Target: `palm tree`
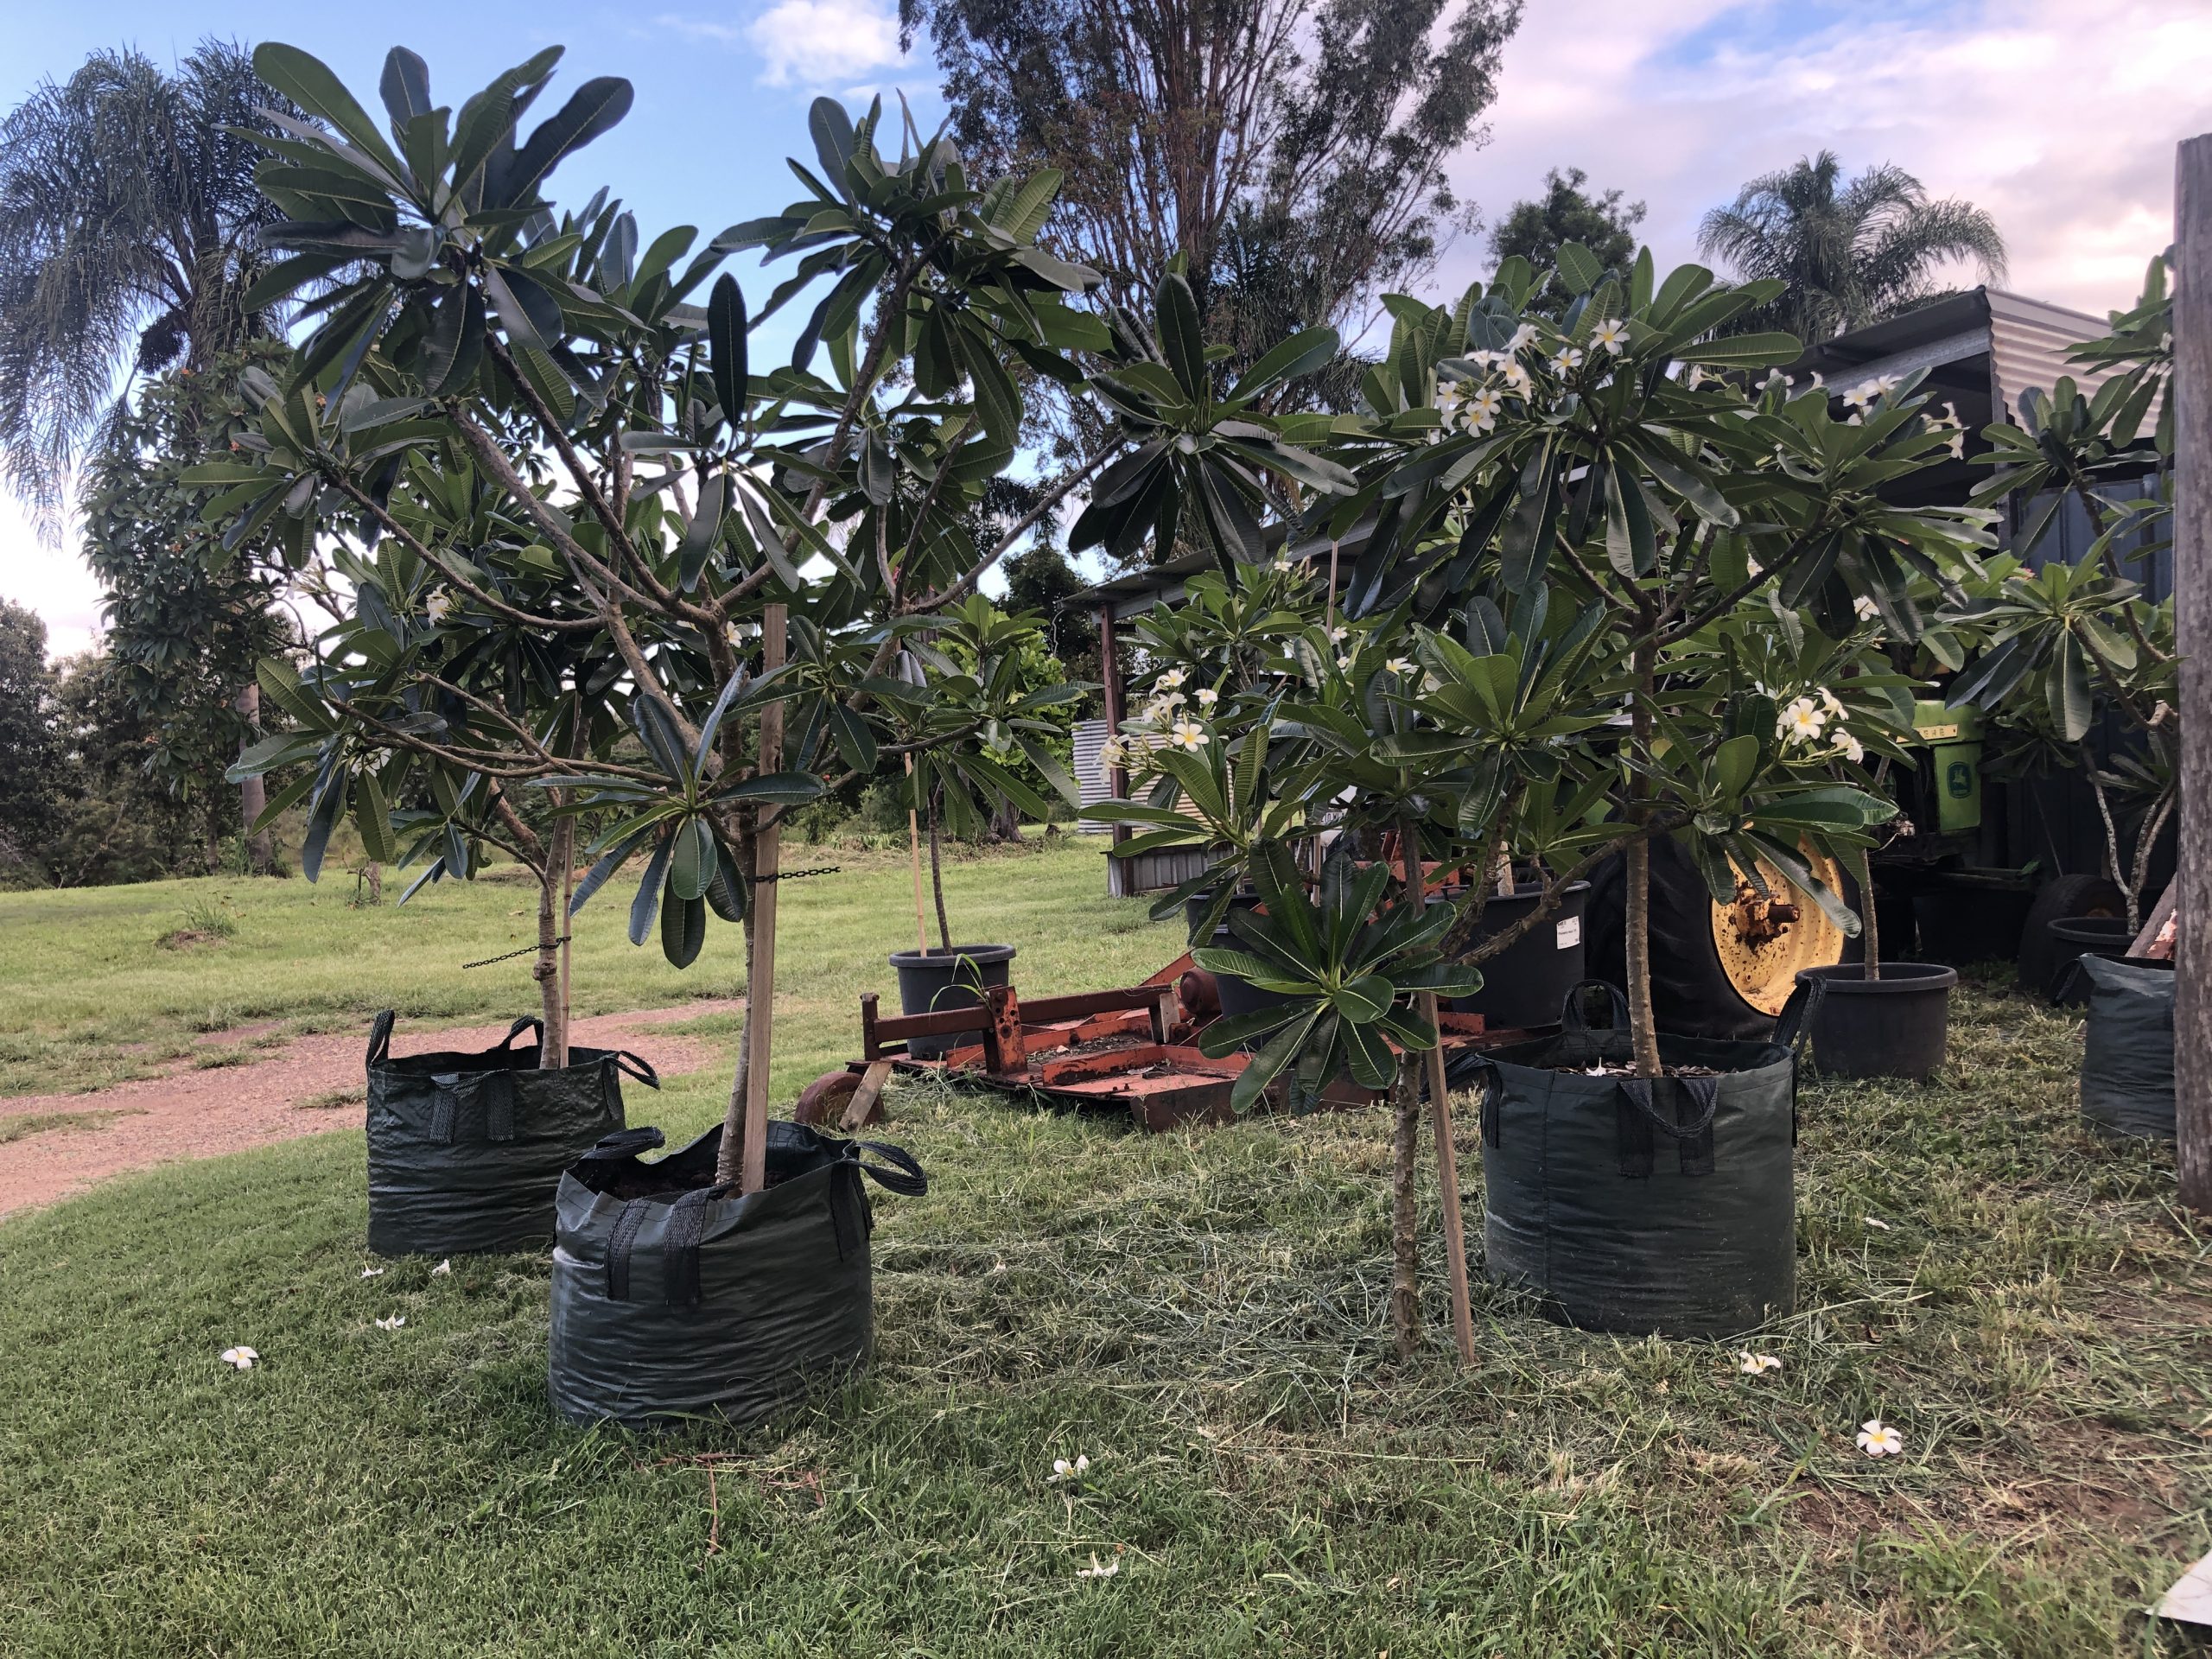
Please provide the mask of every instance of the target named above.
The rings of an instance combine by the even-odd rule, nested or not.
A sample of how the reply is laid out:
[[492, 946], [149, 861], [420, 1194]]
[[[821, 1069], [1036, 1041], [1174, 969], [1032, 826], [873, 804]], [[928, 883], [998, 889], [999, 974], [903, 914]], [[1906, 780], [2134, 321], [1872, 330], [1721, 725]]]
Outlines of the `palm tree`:
[[1750, 327], [1784, 329], [1810, 342], [1914, 309], [1950, 292], [1936, 285], [1935, 272], [1948, 260], [1972, 259], [1987, 281], [2001, 277], [2006, 263], [2003, 238], [1990, 214], [1962, 200], [1930, 200], [1920, 180], [1900, 168], [1883, 163], [1842, 184], [1840, 163], [1834, 152], [1826, 152], [1748, 182], [1731, 206], [1709, 211], [1701, 221], [1699, 245], [1706, 256], [1726, 260], [1740, 281], [1777, 278], [1789, 284], [1786, 292]]
[[194, 371], [263, 328], [244, 302], [259, 263], [253, 244], [257, 226], [278, 215], [253, 184], [259, 149], [230, 129], [271, 130], [259, 110], [289, 107], [258, 80], [244, 47], [208, 40], [170, 74], [133, 48], [97, 53], [64, 82], [46, 81], [0, 124], [0, 474], [51, 535], [58, 530], [77, 463], [118, 405], [118, 378], [177, 365]]

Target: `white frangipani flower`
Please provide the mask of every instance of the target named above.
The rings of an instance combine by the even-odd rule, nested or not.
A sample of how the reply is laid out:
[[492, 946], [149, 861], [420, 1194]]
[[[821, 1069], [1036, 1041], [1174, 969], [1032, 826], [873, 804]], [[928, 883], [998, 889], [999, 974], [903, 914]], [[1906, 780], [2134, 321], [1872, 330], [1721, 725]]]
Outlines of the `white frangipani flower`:
[[441, 626], [454, 609], [454, 601], [449, 594], [442, 591], [430, 594], [424, 605], [425, 614], [433, 626]]
[[1414, 671], [1414, 665], [1407, 658], [1394, 657], [1386, 660], [1384, 666], [1386, 671], [1401, 676], [1409, 675]]
[[242, 1344], [226, 1349], [219, 1357], [220, 1362], [230, 1365], [234, 1369], [241, 1371], [252, 1369], [260, 1357], [256, 1349]]
[[1219, 697], [1219, 692], [1212, 688], [1199, 688], [1195, 694], [1195, 699], [1201, 709], [1211, 709], [1217, 703]]
[[1835, 735], [1836, 747], [1843, 758], [1853, 764], [1862, 763], [1865, 758], [1864, 744], [1848, 730], [1840, 728]]
[[1847, 712], [1845, 707], [1830, 688], [1821, 688], [1819, 692], [1821, 706], [1830, 716], [1841, 718]]
[[1055, 1482], [1076, 1480], [1087, 1472], [1090, 1463], [1086, 1454], [1079, 1453], [1075, 1459], [1056, 1458], [1053, 1461], [1051, 1480]]
[[1286, 556], [1279, 556], [1271, 563], [1271, 569], [1277, 573], [1287, 574], [1293, 569], [1292, 562]]
[[1553, 362], [1556, 369], [1564, 374], [1581, 366], [1585, 359], [1585, 353], [1580, 348], [1570, 346], [1561, 347], [1554, 356]]
[[1487, 430], [1492, 427], [1503, 405], [1503, 395], [1495, 389], [1485, 387], [1475, 393], [1466, 404], [1469, 417], [1479, 429]]
[[1524, 322], [1518, 327], [1510, 339], [1505, 350], [1509, 356], [1518, 353], [1538, 339], [1538, 330], [1534, 324]]
[[442, 1260], [430, 1272], [430, 1276], [447, 1276], [451, 1274], [452, 1268], [449, 1258]]
[[1618, 355], [1624, 351], [1628, 341], [1628, 330], [1625, 321], [1616, 319], [1607, 319], [1597, 324], [1591, 335], [1592, 343]]
[[1896, 1429], [1876, 1418], [1864, 1421], [1856, 1438], [1859, 1447], [1867, 1457], [1875, 1459], [1902, 1454], [1903, 1440]]
[[1853, 610], [1857, 617], [1862, 620], [1874, 620], [1879, 617], [1879, 607], [1876, 601], [1870, 596], [1862, 594], [1856, 597], [1853, 601]]
[[1166, 670], [1158, 676], [1155, 683], [1158, 687], [1165, 690], [1173, 690], [1182, 686], [1187, 677], [1185, 671], [1179, 668]]
[[1170, 729], [1170, 740], [1174, 746], [1194, 753], [1211, 741], [1203, 728], [1194, 721], [1180, 721], [1174, 723]]
[[1340, 671], [1349, 671], [1352, 665], [1353, 658], [1349, 655], [1340, 654], [1337, 658], [1337, 665]]
[[1742, 1351], [1738, 1352], [1739, 1371], [1748, 1375], [1761, 1375], [1770, 1371], [1779, 1371], [1783, 1367], [1783, 1362], [1778, 1357]]
[[376, 1319], [374, 1323], [378, 1328], [387, 1331], [395, 1331], [404, 1326], [406, 1323], [405, 1315], [394, 1315]]
[[383, 1275], [388, 1270], [382, 1267], [364, 1267], [360, 1272], [360, 1279], [366, 1280]]
[[1810, 696], [1799, 696], [1782, 710], [1777, 721], [1777, 737], [1786, 742], [1809, 744], [1820, 739], [1828, 716]]
[[1332, 643], [1341, 643], [1348, 638], [1349, 629], [1343, 626], [1333, 626], [1328, 629], [1328, 638]]
[[1509, 388], [1526, 399], [1532, 392], [1533, 383], [1529, 372], [1524, 365], [1516, 361], [1507, 365], [1503, 372], [1503, 378]]
[[1077, 1568], [1077, 1578], [1108, 1579], [1117, 1575], [1121, 1569], [1120, 1562], [1116, 1560], [1101, 1564], [1096, 1554], [1094, 1551], [1090, 1556], [1090, 1564], [1088, 1567]]
[[1685, 378], [1685, 385], [1691, 390], [1698, 390], [1709, 376], [1704, 365], [1694, 364], [1689, 366]]

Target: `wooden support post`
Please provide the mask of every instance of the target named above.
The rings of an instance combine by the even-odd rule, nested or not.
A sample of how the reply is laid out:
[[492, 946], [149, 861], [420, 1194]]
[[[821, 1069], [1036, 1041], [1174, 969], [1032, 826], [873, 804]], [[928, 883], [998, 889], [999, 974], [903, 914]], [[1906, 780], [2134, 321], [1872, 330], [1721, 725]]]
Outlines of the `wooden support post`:
[[[922, 878], [920, 844], [917, 808], [910, 798], [909, 823], [912, 894], [917, 929], [918, 950], [925, 957], [929, 950], [927, 938]], [[912, 757], [911, 753], [904, 757], [911, 798], [914, 767]]]
[[2186, 1207], [2212, 1212], [2212, 133], [2186, 140], [2177, 147], [2173, 340], [2174, 368], [2167, 395], [2176, 399], [2174, 560], [2180, 704], [2176, 1039], [2177, 1141], [2179, 1198]]
[[[1124, 690], [1118, 662], [1116, 620], [1111, 599], [1101, 606], [1098, 620], [1104, 720], [1109, 738], [1118, 738], [1125, 715]], [[1129, 778], [1126, 768], [1108, 767], [1106, 776], [1108, 798], [1117, 800], [1128, 798]], [[1122, 861], [1109, 856], [1108, 862], [1109, 895], [1124, 896], [1122, 882], [1126, 869]], [[1110, 827], [1109, 843], [1117, 847], [1128, 839], [1131, 832], [1126, 824], [1116, 823]]]
[[[747, 980], [748, 1046], [741, 1190], [747, 1194], [763, 1190], [770, 1084], [781, 811], [778, 807], [760, 830], [757, 839], [750, 957]], [[757, 770], [765, 774], [782, 769], [784, 715], [780, 700], [768, 702], [761, 715]], [[763, 612], [763, 673], [773, 672], [785, 661], [787, 610], [783, 604], [769, 604]]]
[[[1436, 1143], [1455, 1341], [1463, 1365], [1472, 1366], [1476, 1360], [1465, 1242], [1444, 1053], [1440, 1041], [1425, 1057], [1433, 1135]], [[1442, 1030], [1438, 1001], [1433, 994], [1423, 994], [1422, 1013], [1440, 1037]]]

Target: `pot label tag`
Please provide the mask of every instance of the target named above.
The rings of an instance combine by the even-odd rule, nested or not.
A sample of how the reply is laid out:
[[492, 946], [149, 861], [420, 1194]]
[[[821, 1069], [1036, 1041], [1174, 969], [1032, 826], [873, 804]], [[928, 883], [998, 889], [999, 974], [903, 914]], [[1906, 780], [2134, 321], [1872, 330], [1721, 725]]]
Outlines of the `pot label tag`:
[[1570, 949], [1582, 943], [1582, 918], [1578, 916], [1560, 920], [1555, 925], [1555, 948], [1561, 950]]

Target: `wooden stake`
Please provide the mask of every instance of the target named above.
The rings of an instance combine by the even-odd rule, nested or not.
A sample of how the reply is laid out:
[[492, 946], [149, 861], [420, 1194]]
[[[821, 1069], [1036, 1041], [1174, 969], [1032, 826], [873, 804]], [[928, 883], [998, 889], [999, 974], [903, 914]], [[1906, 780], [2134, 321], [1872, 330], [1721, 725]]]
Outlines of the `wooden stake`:
[[[748, 1194], [764, 1189], [772, 1016], [781, 809], [761, 827], [757, 838], [751, 944], [747, 987], [748, 1006], [746, 1102], [740, 1190]], [[778, 701], [768, 702], [761, 714], [758, 768], [763, 774], [781, 769], [784, 706]], [[783, 604], [769, 604], [763, 613], [763, 674], [774, 671], [785, 661], [787, 611]]]
[[909, 820], [912, 893], [917, 929], [918, 950], [925, 957], [928, 953], [928, 948], [921, 869], [920, 842], [917, 811], [912, 799], [914, 767], [912, 757], [910, 753], [904, 757], [910, 792]]
[[[1426, 1060], [1433, 1128], [1436, 1144], [1450, 1282], [1454, 1337], [1462, 1363], [1471, 1368], [1476, 1360], [1465, 1242], [1445, 1061], [1440, 1042], [1427, 1054]], [[1440, 1035], [1442, 1031], [1438, 1000], [1433, 993], [1423, 994], [1423, 1013]]]
[[2212, 594], [2207, 586], [2212, 552], [2212, 133], [2185, 140], [2177, 149], [2173, 372], [2166, 394], [2175, 399], [2175, 502], [2173, 543], [2180, 703], [2177, 986], [2175, 1040], [2178, 1198], [2185, 1206], [2212, 1212]]

